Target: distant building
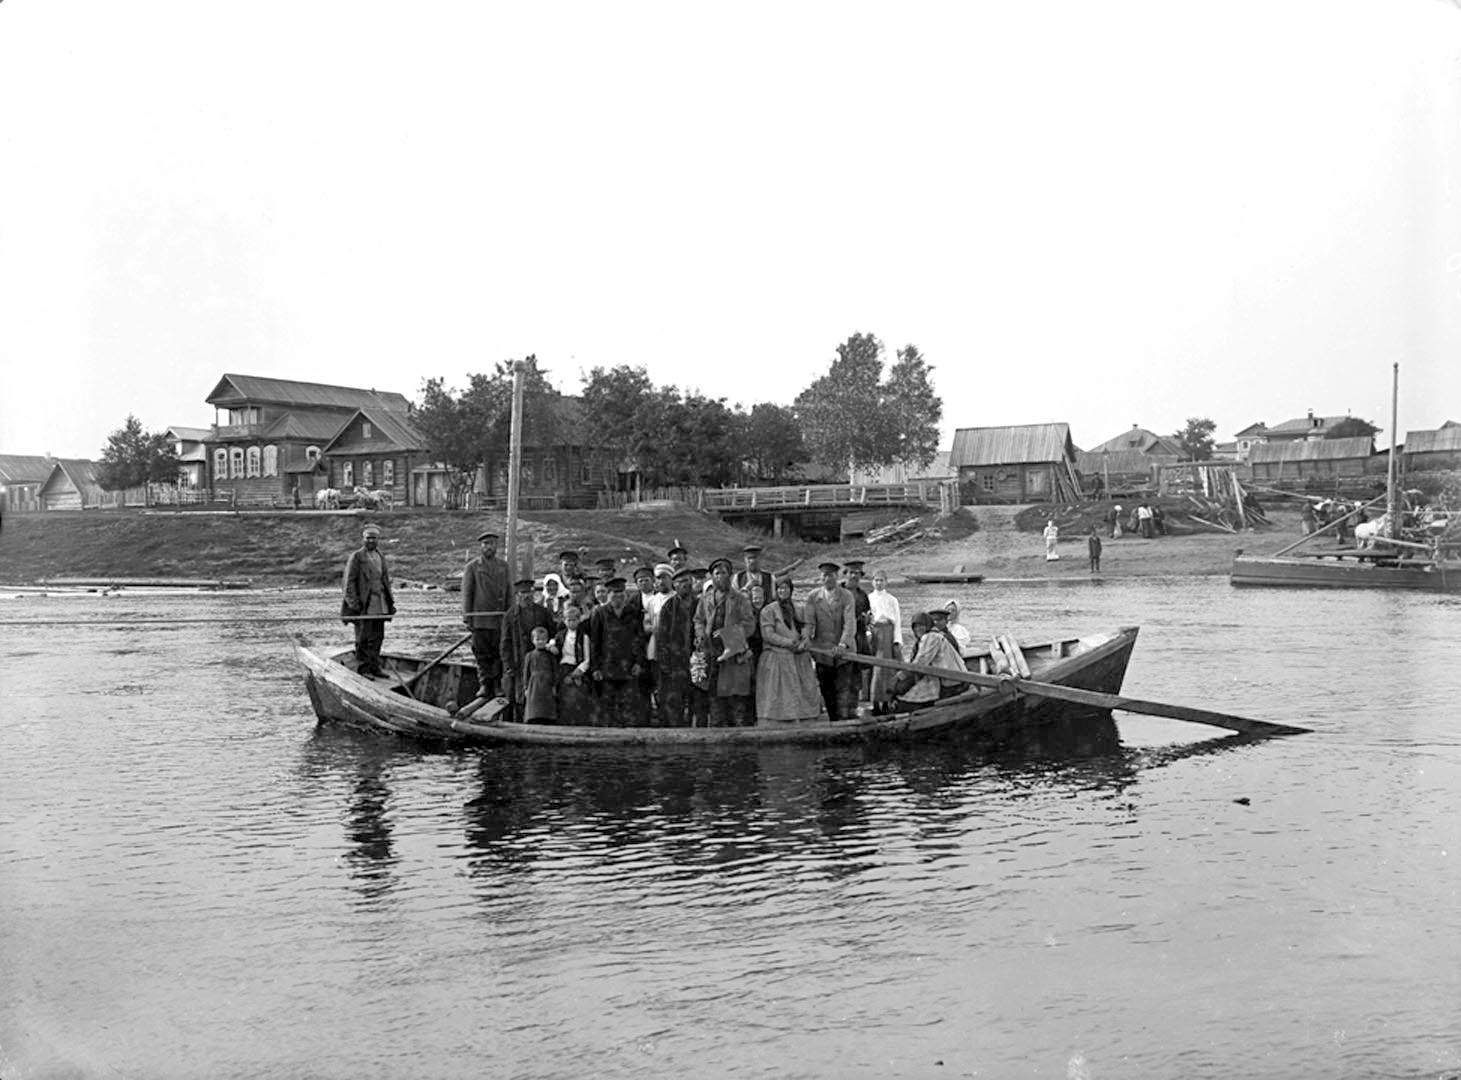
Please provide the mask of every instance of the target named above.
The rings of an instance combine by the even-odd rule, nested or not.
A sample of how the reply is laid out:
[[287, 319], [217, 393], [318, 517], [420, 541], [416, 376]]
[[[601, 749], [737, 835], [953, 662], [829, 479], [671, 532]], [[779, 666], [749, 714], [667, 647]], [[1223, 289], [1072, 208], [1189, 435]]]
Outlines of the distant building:
[[[345, 491], [361, 486], [373, 491], [390, 490], [393, 505], [411, 505], [410, 478], [414, 468], [430, 464], [424, 439], [405, 414], [372, 408], [357, 410], [323, 448], [329, 486]], [[300, 463], [308, 471], [308, 461]]]
[[898, 462], [882, 467], [851, 470], [849, 482], [854, 485], [881, 485], [913, 483], [919, 481], [937, 481], [956, 478], [957, 472], [950, 464], [951, 450], [941, 450], [926, 464]]
[[1453, 421], [1448, 421], [1438, 429], [1410, 431], [1406, 435], [1401, 459], [1407, 472], [1461, 469], [1461, 426]]
[[1268, 441], [1268, 427], [1260, 421], [1246, 427], [1235, 434], [1233, 447], [1236, 460], [1243, 462], [1249, 461], [1253, 446], [1262, 445]]
[[1181, 451], [1174, 441], [1133, 424], [1131, 429], [1088, 450], [1076, 452], [1076, 467], [1087, 491], [1095, 490], [1098, 477], [1100, 490], [1127, 490], [1155, 484], [1158, 468], [1162, 465], [1173, 464], [1181, 459]]
[[1253, 447], [1249, 461], [1253, 482], [1259, 484], [1275, 484], [1286, 481], [1317, 479], [1322, 480], [1355, 479], [1384, 472], [1383, 455], [1375, 455], [1374, 440], [1370, 435], [1334, 439], [1292, 440], [1262, 444]]
[[47, 479], [41, 485], [38, 496], [41, 509], [48, 511], [63, 510], [78, 510], [101, 507], [104, 493], [97, 479], [95, 464], [89, 460], [75, 459], [58, 459], [53, 462]]
[[165, 434], [171, 443], [180, 463], [180, 485], [187, 488], [201, 488], [206, 486], [207, 476], [207, 448], [205, 443], [212, 429], [178, 426], [168, 427]]
[[39, 498], [40, 489], [49, 477], [56, 460], [46, 456], [0, 454], [0, 512], [22, 512], [37, 511], [41, 508]]
[[205, 440], [208, 455], [207, 480], [215, 498], [227, 497], [236, 505], [289, 505], [297, 481], [304, 503], [312, 503], [315, 490], [329, 485], [323, 450], [360, 410], [369, 410], [405, 419], [410, 405], [405, 397], [397, 393], [247, 375], [225, 374], [206, 399], [220, 416]]
[[955, 434], [948, 464], [958, 473], [961, 503], [1012, 503], [1075, 500], [1079, 498], [1079, 485], [1075, 471], [1076, 451], [1066, 423], [1042, 424], [958, 429]]

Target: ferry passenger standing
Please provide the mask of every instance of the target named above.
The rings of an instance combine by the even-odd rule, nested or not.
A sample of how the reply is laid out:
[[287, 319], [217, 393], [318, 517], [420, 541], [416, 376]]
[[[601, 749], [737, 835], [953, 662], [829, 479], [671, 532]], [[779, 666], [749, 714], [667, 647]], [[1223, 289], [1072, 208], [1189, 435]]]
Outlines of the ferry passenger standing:
[[532, 647], [532, 630], [540, 626], [551, 634], [553, 629], [552, 617], [534, 598], [534, 580], [524, 577], [513, 584], [517, 596], [502, 620], [500, 646], [503, 688], [503, 694], [511, 702], [514, 719], [522, 720], [525, 690], [521, 677], [524, 660]]
[[705, 694], [691, 680], [690, 664], [695, 645], [695, 617], [698, 606], [693, 572], [685, 567], [673, 575], [674, 593], [662, 603], [656, 623], [655, 636], [657, 691], [660, 724], [668, 726], [693, 726], [705, 717]]
[[755, 689], [757, 723], [763, 725], [814, 721], [819, 717], [822, 707], [813, 663], [806, 650], [810, 632], [797, 614], [793, 600], [794, 586], [790, 578], [777, 582], [775, 597], [762, 608], [759, 619], [764, 648], [759, 661]]
[[531, 648], [522, 665], [522, 678], [524, 689], [524, 721], [530, 723], [555, 723], [558, 718], [556, 687], [556, 662], [550, 647], [551, 633], [548, 628], [537, 626], [531, 630]]
[[499, 537], [495, 532], [485, 531], [478, 535], [479, 554], [465, 565], [462, 581], [462, 601], [463, 621], [472, 633], [471, 648], [477, 672], [480, 697], [495, 697], [502, 674], [500, 647], [502, 615], [494, 613], [506, 611], [510, 601], [509, 571], [505, 562], [495, 556]]
[[754, 722], [751, 700], [752, 686], [751, 680], [752, 662], [749, 640], [755, 621], [750, 598], [731, 587], [732, 566], [728, 559], [720, 558], [711, 563], [711, 586], [702, 594], [695, 618], [696, 639], [706, 650], [709, 663], [710, 726], [744, 726]]
[[[870, 630], [871, 614], [869, 595], [862, 585], [865, 563], [860, 560], [849, 560], [845, 565], [845, 586], [854, 599], [855, 626], [854, 637], [856, 652], [860, 655], [872, 655]], [[866, 700], [870, 695], [871, 667], [861, 667], [858, 672], [859, 700]]]
[[[873, 576], [873, 591], [869, 594], [870, 612], [870, 638], [873, 655], [886, 659], [902, 660], [903, 633], [901, 623], [901, 610], [899, 602], [886, 588], [886, 573], [878, 572]], [[888, 712], [893, 698], [893, 671], [880, 667], [873, 670], [870, 681], [869, 694], [874, 716]]]
[[[811, 642], [816, 648], [855, 651], [855, 603], [852, 594], [838, 584], [837, 577], [840, 567], [834, 562], [823, 562], [819, 567], [822, 574], [822, 585], [810, 594], [807, 604], [807, 619], [812, 631]], [[856, 712], [858, 673], [850, 661], [814, 654], [818, 681], [823, 703], [832, 722], [853, 718]]]
[[603, 725], [619, 727], [642, 726], [645, 722], [645, 702], [638, 683], [644, 664], [644, 639], [642, 631], [642, 613], [637, 605], [630, 605], [625, 594], [626, 582], [622, 577], [607, 580], [608, 601], [596, 608], [590, 621], [589, 644], [590, 669], [599, 691], [599, 715]]
[[558, 713], [561, 722], [572, 725], [587, 726], [596, 724], [597, 700], [591, 688], [591, 675], [589, 671], [589, 645], [588, 626], [582, 622], [580, 609], [570, 602], [563, 607], [563, 628], [556, 634], [552, 647], [558, 661], [557, 674]]
[[372, 523], [362, 530], [362, 547], [352, 552], [347, 561], [343, 576], [344, 595], [341, 608], [341, 616], [354, 624], [356, 673], [369, 677], [384, 677], [379, 664], [386, 622], [394, 614], [395, 608], [386, 558], [377, 550], [381, 529]]

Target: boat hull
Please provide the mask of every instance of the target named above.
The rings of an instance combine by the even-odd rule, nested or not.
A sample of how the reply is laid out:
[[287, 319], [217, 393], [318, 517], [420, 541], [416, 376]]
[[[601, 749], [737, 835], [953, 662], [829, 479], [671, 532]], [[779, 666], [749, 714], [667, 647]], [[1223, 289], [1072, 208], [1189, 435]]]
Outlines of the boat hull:
[[1461, 592], [1461, 566], [1430, 565], [1424, 566], [1384, 565], [1374, 560], [1335, 557], [1291, 556], [1237, 556], [1229, 579], [1234, 586], [1418, 590], [1438, 592]]
[[[816, 745], [891, 740], [916, 740], [954, 731], [998, 730], [1072, 712], [1070, 704], [1017, 694], [1016, 684], [997, 690], [977, 688], [913, 712], [877, 717], [867, 715], [837, 723], [824, 721], [745, 727], [645, 727], [625, 728], [511, 723], [493, 719], [457, 719], [446, 709], [471, 693], [474, 680], [467, 665], [442, 665], [421, 679], [418, 702], [403, 692], [400, 681], [369, 680], [352, 671], [350, 650], [328, 655], [298, 644], [295, 655], [305, 672], [306, 688], [319, 722], [347, 725], [402, 737], [442, 743], [492, 745], [635, 746]], [[1130, 626], [1106, 633], [1022, 647], [1034, 680], [1112, 694], [1119, 693], [1139, 629]], [[407, 680], [426, 663], [412, 657], [386, 656], [386, 664]]]

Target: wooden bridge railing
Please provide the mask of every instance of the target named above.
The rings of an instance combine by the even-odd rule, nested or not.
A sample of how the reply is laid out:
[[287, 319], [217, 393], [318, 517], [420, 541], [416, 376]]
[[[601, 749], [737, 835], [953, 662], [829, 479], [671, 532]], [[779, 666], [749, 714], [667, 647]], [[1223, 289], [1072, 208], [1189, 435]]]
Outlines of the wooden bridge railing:
[[711, 489], [703, 493], [703, 509], [716, 512], [739, 511], [762, 511], [879, 506], [940, 505], [948, 496], [941, 491], [949, 481], [919, 481], [900, 484], [857, 485], [847, 484]]

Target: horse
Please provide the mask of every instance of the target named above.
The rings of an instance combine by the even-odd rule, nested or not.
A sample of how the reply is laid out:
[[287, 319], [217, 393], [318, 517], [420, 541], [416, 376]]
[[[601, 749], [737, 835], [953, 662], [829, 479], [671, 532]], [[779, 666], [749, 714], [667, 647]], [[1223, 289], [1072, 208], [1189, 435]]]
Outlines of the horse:
[[1389, 523], [1389, 514], [1385, 513], [1374, 520], [1361, 523], [1355, 526], [1354, 535], [1356, 546], [1360, 548], [1370, 548], [1374, 546], [1377, 540], [1384, 538], [1388, 533]]
[[331, 488], [325, 488], [315, 492], [315, 506], [317, 510], [339, 510], [341, 493], [339, 489]]
[[393, 507], [393, 496], [390, 489], [377, 489], [368, 493], [373, 498], [375, 509], [383, 511], [391, 511]]

